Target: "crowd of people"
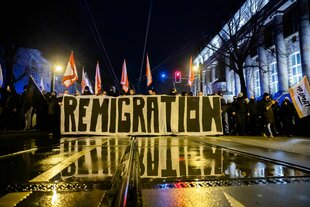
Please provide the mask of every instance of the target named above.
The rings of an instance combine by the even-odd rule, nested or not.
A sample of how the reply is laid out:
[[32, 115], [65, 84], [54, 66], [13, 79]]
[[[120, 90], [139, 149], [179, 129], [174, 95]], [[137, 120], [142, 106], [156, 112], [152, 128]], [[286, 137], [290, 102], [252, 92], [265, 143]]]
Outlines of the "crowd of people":
[[[227, 101], [222, 97], [221, 100], [221, 108], [223, 128], [224, 135], [235, 135], [239, 136], [246, 135], [261, 135], [266, 137], [281, 136], [290, 136], [294, 135], [294, 126], [297, 115], [294, 107], [287, 96], [280, 106], [277, 100], [272, 100], [270, 94], [264, 93], [262, 100], [257, 102], [253, 97], [245, 98], [243, 94], [239, 92], [238, 97], [233, 97], [233, 101]], [[51, 92], [41, 91], [44, 98], [38, 104], [27, 92], [28, 86], [25, 86], [23, 93], [17, 94], [13, 86], [6, 86], [5, 90], [0, 91], [0, 131], [21, 130], [28, 130], [35, 129], [47, 131], [55, 137], [60, 137], [60, 108], [62, 97], [58, 97], [56, 92]], [[111, 86], [108, 91], [103, 91], [99, 96], [110, 96], [115, 97], [121, 95], [136, 95], [135, 90], [131, 89], [126, 93], [117, 94], [115, 86]], [[193, 96], [192, 92], [188, 93], [184, 91], [178, 94], [176, 89], [172, 88], [167, 95]], [[82, 94], [77, 93], [74, 95], [92, 95], [87, 85]], [[153, 89], [149, 89], [146, 95], [155, 95], [156, 93]], [[196, 95], [201, 96], [204, 95], [200, 90]], [[216, 95], [222, 96], [223, 95], [221, 93]], [[66, 90], [64, 94], [69, 93]]]
[[297, 113], [294, 107], [287, 96], [280, 106], [277, 100], [273, 100], [269, 93], [264, 93], [262, 100], [257, 102], [252, 96], [248, 99], [244, 97], [243, 93], [239, 93], [237, 97], [233, 97], [233, 101], [226, 102], [223, 98], [221, 99], [222, 121], [224, 134], [229, 135], [237, 135], [241, 136], [246, 135], [261, 135], [265, 137], [284, 136], [293, 136], [295, 132], [294, 131], [295, 120], [297, 119]]
[[57, 92], [51, 92], [42, 91], [40, 97], [34, 97], [38, 95], [34, 93], [29, 93], [28, 89], [28, 85], [25, 85], [22, 93], [18, 94], [12, 84], [0, 89], [0, 131], [32, 130], [34, 129], [48, 132], [55, 137], [60, 137], [60, 111], [61, 97], [57, 97]]

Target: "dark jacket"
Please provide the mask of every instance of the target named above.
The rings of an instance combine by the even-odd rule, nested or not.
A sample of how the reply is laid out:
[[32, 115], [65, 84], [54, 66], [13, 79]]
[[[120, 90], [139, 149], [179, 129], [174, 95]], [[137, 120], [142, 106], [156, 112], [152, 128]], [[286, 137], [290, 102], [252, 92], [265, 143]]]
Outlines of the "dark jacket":
[[267, 100], [263, 99], [262, 100], [260, 103], [260, 109], [262, 116], [264, 122], [267, 123], [272, 123], [276, 122], [274, 120], [274, 113], [272, 107], [273, 104], [271, 100]]

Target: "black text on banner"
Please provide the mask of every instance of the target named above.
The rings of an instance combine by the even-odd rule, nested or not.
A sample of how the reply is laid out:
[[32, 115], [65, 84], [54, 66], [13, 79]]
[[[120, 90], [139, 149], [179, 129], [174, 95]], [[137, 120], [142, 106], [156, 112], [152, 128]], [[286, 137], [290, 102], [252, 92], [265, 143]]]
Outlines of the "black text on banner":
[[194, 97], [170, 96], [163, 95], [151, 96], [124, 96], [120, 97], [88, 96], [72, 96], [68, 95], [63, 97], [63, 103], [61, 109], [61, 130], [62, 134], [96, 134], [109, 135], [113, 134], [134, 135], [169, 135], [173, 134], [188, 135], [192, 134], [203, 135], [218, 135], [222, 134], [222, 126], [220, 108], [220, 97], [216, 96]]

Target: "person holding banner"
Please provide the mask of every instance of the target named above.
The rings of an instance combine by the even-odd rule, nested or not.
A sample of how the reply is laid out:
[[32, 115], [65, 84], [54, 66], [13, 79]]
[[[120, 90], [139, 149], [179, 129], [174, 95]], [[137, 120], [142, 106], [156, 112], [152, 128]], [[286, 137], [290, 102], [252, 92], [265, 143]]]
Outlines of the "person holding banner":
[[116, 87], [115, 86], [111, 86], [109, 89], [108, 94], [108, 96], [117, 97], [118, 95], [116, 89]]
[[129, 92], [130, 95], [136, 95], [135, 91], [133, 90], [135, 89], [130, 89]]
[[83, 91], [82, 95], [93, 95], [90, 91], [89, 86], [85, 86], [84, 93]]

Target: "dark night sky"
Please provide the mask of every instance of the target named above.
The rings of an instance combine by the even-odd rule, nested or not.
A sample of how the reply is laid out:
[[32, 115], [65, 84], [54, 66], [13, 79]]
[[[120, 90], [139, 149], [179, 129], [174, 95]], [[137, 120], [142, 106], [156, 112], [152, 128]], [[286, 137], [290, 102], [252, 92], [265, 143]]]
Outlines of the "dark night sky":
[[[116, 0], [65, 0], [43, 1], [22, 1], [12, 0], [1, 6], [0, 15], [2, 24], [0, 34], [0, 44], [8, 41], [31, 47], [37, 48], [43, 51], [43, 55], [51, 62], [59, 62], [66, 66], [70, 51], [73, 49], [79, 72], [83, 64], [91, 77], [95, 70], [96, 60], [99, 60], [103, 82], [104, 86], [112, 83], [107, 64], [107, 59], [102, 52], [101, 44], [97, 44], [91, 31], [95, 31], [87, 9], [88, 5], [102, 40], [118, 79], [120, 79], [123, 60], [126, 57], [129, 78], [132, 83], [136, 84], [140, 72], [147, 22], [151, 0], [136, 0], [132, 1]], [[146, 50], [149, 54], [151, 68], [158, 68], [152, 73], [155, 79], [161, 70], [171, 74], [176, 70], [180, 70], [187, 75], [189, 56], [197, 53], [205, 40], [216, 33], [221, 27], [234, 13], [245, 0], [194, 0], [190, 1], [180, 0], [152, 0], [152, 6], [148, 40]], [[141, 74], [145, 75], [145, 65]]]

